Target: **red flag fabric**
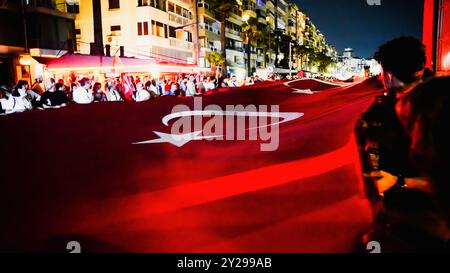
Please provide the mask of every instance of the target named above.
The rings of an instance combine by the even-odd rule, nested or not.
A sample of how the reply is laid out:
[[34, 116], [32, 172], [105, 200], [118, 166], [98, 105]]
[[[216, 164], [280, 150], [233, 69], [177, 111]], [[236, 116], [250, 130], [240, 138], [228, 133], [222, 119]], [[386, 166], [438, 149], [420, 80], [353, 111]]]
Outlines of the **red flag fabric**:
[[[360, 113], [367, 108], [382, 88], [375, 78], [356, 85], [338, 86], [310, 80], [264, 83], [203, 96], [203, 107], [213, 104], [223, 107], [227, 105], [279, 105], [281, 113], [304, 113], [300, 118], [280, 124], [278, 150], [271, 152], [261, 152], [260, 141], [228, 141], [194, 140], [178, 147], [169, 143], [158, 143], [137, 145], [133, 143], [159, 138], [155, 132], [169, 133], [171, 129], [162, 122], [175, 105], [184, 104], [194, 109], [194, 97], [164, 97], [141, 103], [102, 103], [86, 105], [71, 105], [67, 108], [28, 112], [0, 117], [0, 130], [3, 134], [0, 146], [2, 188], [0, 202], [2, 221], [0, 236], [0, 250], [31, 251], [64, 251], [68, 241], [79, 241], [84, 251], [173, 252], [347, 252], [353, 250], [359, 237], [371, 224], [371, 212], [363, 191], [359, 171], [359, 162], [353, 135], [354, 124]], [[311, 89], [312, 94], [297, 93], [298, 89]]]
[[136, 90], [136, 88], [135, 88], [132, 76], [123, 76], [123, 91], [125, 100], [131, 101], [132, 99], [133, 101], [133, 94]]

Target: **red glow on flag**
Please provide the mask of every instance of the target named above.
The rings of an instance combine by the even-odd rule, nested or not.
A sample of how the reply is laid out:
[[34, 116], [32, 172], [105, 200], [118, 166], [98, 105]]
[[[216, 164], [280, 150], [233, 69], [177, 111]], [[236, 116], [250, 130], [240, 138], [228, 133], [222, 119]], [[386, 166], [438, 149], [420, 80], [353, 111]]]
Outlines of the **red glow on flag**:
[[433, 69], [433, 50], [434, 46], [433, 42], [434, 38], [434, 8], [435, 8], [434, 4], [435, 0], [424, 0], [424, 8], [423, 31], [423, 36], [422, 40], [426, 47], [426, 54], [427, 58], [426, 67], [430, 69]]

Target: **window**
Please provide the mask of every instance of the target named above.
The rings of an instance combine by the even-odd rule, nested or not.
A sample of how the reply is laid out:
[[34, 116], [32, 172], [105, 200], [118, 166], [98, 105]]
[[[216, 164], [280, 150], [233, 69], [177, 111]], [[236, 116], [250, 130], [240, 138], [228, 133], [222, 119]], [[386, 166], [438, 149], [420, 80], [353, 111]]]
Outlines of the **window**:
[[168, 5], [168, 12], [171, 12], [175, 13], [175, 5], [171, 2], [169, 2]]
[[142, 24], [143, 23], [139, 22], [137, 23], [138, 35], [138, 36], [142, 36], [142, 32], [143, 34], [142, 29]]
[[148, 22], [144, 22], [143, 25], [143, 29], [144, 27], [143, 32], [144, 30], [144, 35], [149, 35], [149, 31]]
[[73, 2], [75, 3], [66, 3], [67, 11], [69, 13], [74, 14], [78, 14], [79, 12], [79, 3], [77, 2]]
[[119, 25], [114, 25], [116, 26], [111, 26], [110, 29], [112, 31], [120, 31], [121, 30], [121, 26]]
[[120, 7], [120, 0], [109, 0], [109, 9], [119, 9]]
[[156, 8], [162, 10], [162, 11], [166, 11], [166, 1], [164, 0], [156, 0]]
[[137, 24], [138, 32], [138, 36], [150, 35], [149, 34], [148, 22], [138, 22]]
[[166, 37], [165, 29], [165, 25], [159, 22], [152, 20], [152, 25], [153, 35], [160, 37]]
[[176, 32], [175, 27], [169, 26], [169, 37], [174, 38], [176, 38]]
[[138, 6], [149, 6], [150, 2], [153, 2], [153, 0], [138, 0]]
[[190, 42], [192, 42], [192, 37], [193, 37], [191, 32], [185, 31], [183, 35], [185, 37], [183, 37], [185, 41]]

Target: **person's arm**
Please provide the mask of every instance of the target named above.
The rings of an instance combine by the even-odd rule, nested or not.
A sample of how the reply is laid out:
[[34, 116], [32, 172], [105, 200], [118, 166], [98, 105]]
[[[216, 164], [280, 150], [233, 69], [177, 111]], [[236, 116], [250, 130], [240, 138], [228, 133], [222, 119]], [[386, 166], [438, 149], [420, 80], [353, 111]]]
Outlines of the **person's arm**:
[[[377, 183], [378, 187], [380, 193], [383, 193], [392, 188], [400, 181], [399, 177], [384, 171], [375, 171], [365, 176], [377, 179]], [[404, 188], [420, 191], [427, 193], [431, 193], [432, 190], [428, 178], [424, 177], [416, 177], [412, 178], [404, 178]]]
[[88, 94], [88, 98], [89, 102], [87, 103], [92, 103], [94, 100], [94, 95], [92, 91], [88, 91], [87, 94]]

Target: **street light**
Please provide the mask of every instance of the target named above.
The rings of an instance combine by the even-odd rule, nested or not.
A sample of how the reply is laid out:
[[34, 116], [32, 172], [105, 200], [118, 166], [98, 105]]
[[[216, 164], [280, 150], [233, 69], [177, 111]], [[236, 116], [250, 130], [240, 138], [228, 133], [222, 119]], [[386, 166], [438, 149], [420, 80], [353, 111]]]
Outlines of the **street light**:
[[245, 22], [248, 22], [249, 18], [250, 20], [250, 15], [247, 13], [242, 16], [242, 20]]
[[292, 42], [289, 42], [289, 71], [290, 77], [292, 80]]
[[[248, 33], [245, 33], [245, 38], [246, 48], [245, 53], [247, 56], [247, 76], [251, 76], [251, 71], [250, 73], [251, 67], [251, 49]], [[248, 22], [250, 19], [250, 14], [248, 13], [244, 13], [242, 16], [242, 18], [243, 22], [248, 23]]]

